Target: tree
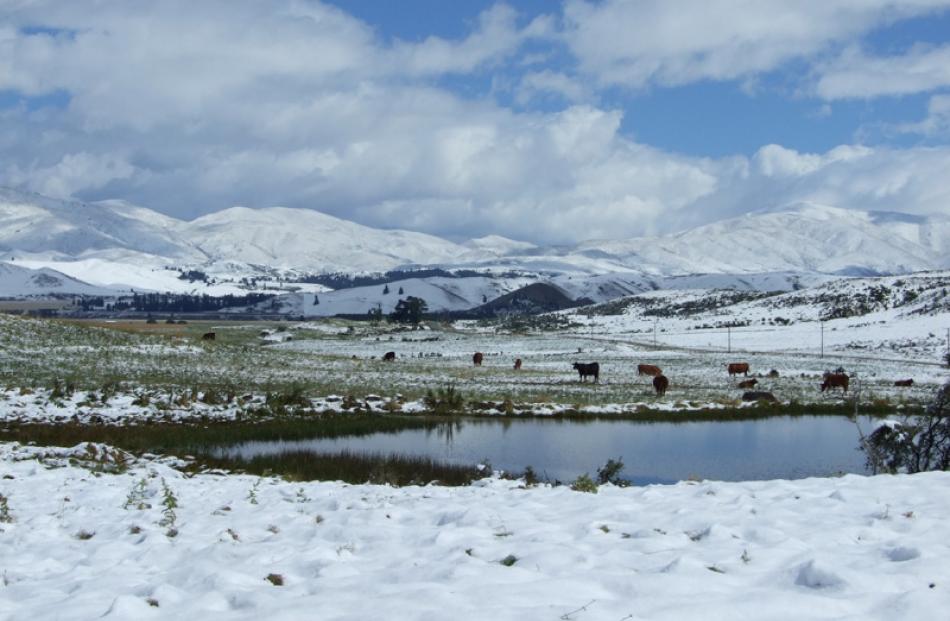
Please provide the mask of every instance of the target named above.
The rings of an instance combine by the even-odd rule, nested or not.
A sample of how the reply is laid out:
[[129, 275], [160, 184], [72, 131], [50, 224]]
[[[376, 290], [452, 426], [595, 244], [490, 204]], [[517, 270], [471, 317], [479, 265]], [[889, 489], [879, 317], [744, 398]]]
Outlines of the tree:
[[368, 313], [370, 320], [374, 323], [379, 323], [382, 319], [383, 314], [381, 308], [377, 306], [378, 307], [371, 308]]
[[389, 284], [385, 285], [384, 286], [383, 293], [384, 295], [388, 295], [390, 292], [388, 285]]
[[866, 437], [862, 437], [861, 446], [867, 457], [867, 463], [872, 472], [903, 472], [912, 473], [950, 469], [950, 381], [940, 388], [923, 415], [906, 415], [881, 425]]
[[394, 310], [390, 315], [390, 320], [399, 323], [409, 323], [416, 325], [421, 321], [424, 313], [428, 311], [427, 303], [421, 298], [409, 296], [407, 298], [398, 300]]
[[404, 291], [402, 287], [400, 287], [398, 291], [398, 295], [403, 295], [404, 293]]
[[319, 299], [317, 295], [315, 293], [314, 298], [313, 306], [314, 305], [319, 305]]

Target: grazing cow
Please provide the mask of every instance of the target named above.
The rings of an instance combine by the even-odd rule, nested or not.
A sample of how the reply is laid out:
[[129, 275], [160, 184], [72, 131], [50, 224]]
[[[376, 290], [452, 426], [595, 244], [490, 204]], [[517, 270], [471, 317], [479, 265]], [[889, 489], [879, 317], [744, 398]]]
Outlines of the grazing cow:
[[522, 366], [522, 360], [521, 358], [517, 358], [514, 362], [514, 370], [520, 370]]
[[743, 376], [748, 376], [749, 368], [749, 364], [746, 362], [742, 362], [738, 363], [728, 363], [728, 372], [730, 376], [732, 376], [741, 373], [745, 375]]
[[382, 359], [384, 361], [395, 361], [396, 357], [396, 355], [394, 351], [390, 351], [385, 353]]
[[914, 379], [906, 379], [904, 380], [898, 380], [894, 382], [894, 385], [898, 387], [909, 387], [913, 386]]
[[667, 377], [661, 374], [659, 374], [653, 378], [652, 382], [657, 396], [663, 396], [665, 393], [669, 385], [669, 381]]
[[738, 388], [745, 389], [750, 389], [755, 387], [757, 383], [757, 379], [753, 378], [751, 379], [745, 380], [738, 383]]
[[823, 392], [827, 389], [841, 387], [846, 394], [849, 386], [849, 376], [843, 373], [825, 373], [824, 380], [821, 386], [821, 392]]
[[215, 340], [216, 334], [215, 332], [207, 332], [202, 335], [202, 340]]
[[581, 381], [583, 382], [587, 376], [592, 376], [595, 382], [599, 382], [599, 363], [594, 362], [592, 363], [573, 363], [573, 368], [578, 371]]
[[482, 364], [483, 358], [483, 354], [480, 352], [476, 352], [473, 356], [473, 362], [474, 366], [481, 366]]
[[655, 377], [662, 375], [662, 371], [659, 367], [655, 365], [645, 364], [638, 364], [637, 371], [638, 376], [647, 375]]
[[743, 401], [756, 401], [763, 400], [773, 402], [778, 402], [777, 398], [771, 392], [765, 391], [746, 391], [741, 397]]
[[775, 369], [771, 369], [767, 375], [770, 378], [774, 379], [779, 377], [779, 372]]

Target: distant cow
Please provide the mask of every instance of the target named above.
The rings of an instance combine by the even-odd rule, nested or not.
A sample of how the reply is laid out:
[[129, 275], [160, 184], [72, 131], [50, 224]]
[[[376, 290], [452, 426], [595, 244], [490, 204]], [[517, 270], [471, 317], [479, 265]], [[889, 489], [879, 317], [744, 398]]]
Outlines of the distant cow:
[[755, 387], [757, 383], [757, 379], [753, 378], [751, 379], [745, 380], [738, 383], [738, 388], [745, 389], [750, 389]]
[[654, 389], [655, 389], [657, 396], [663, 396], [665, 393], [669, 385], [669, 381], [667, 377], [661, 374], [654, 377], [652, 381]]
[[771, 369], [767, 375], [769, 376], [767, 377], [774, 379], [779, 377], [779, 372], [775, 369]]
[[207, 332], [202, 335], [202, 340], [215, 340], [216, 336], [216, 332]]
[[730, 376], [732, 376], [741, 373], [745, 375], [743, 376], [748, 376], [749, 366], [748, 362], [741, 362], [737, 363], [728, 363], [728, 372]]
[[894, 382], [894, 385], [898, 387], [909, 387], [913, 386], [914, 379], [906, 379], [904, 380], [898, 380]]
[[480, 352], [476, 352], [473, 356], [473, 358], [472, 358], [474, 366], [481, 366], [482, 364], [483, 358], [483, 354]]
[[587, 376], [592, 376], [595, 382], [599, 382], [599, 363], [594, 362], [592, 363], [573, 363], [573, 368], [578, 371], [581, 381], [583, 382]]
[[828, 373], [824, 375], [824, 380], [821, 386], [821, 390], [823, 393], [826, 389], [841, 387], [846, 394], [849, 386], [849, 376], [843, 373]]
[[384, 354], [382, 360], [385, 361], [395, 361], [396, 357], [396, 355], [394, 351], [389, 351]]
[[514, 363], [514, 370], [520, 370], [522, 366], [522, 360], [521, 358], [517, 358]]
[[756, 401], [763, 400], [771, 402], [776, 402], [778, 401], [772, 392], [764, 391], [746, 391], [741, 397], [743, 401]]
[[637, 371], [638, 376], [647, 375], [655, 377], [662, 375], [662, 371], [659, 367], [655, 365], [645, 364], [638, 364]]

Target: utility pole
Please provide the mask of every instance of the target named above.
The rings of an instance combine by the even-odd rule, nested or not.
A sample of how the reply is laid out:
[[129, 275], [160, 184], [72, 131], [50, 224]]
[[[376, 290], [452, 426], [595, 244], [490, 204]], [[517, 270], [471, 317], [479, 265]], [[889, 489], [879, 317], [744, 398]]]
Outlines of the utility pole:
[[653, 334], [653, 344], [655, 350], [657, 346], [657, 327], [658, 317], [654, 317]]
[[824, 324], [823, 320], [820, 320], [821, 336], [821, 352], [820, 357], [823, 358], [824, 348], [824, 336], [823, 338], [824, 330]]
[[731, 326], [727, 326], [727, 349], [728, 353], [731, 353]]

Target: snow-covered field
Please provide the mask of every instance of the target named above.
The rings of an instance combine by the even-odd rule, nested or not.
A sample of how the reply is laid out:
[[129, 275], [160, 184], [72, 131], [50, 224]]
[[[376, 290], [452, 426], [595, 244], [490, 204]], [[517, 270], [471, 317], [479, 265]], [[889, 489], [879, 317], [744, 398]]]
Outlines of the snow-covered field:
[[631, 488], [604, 486], [595, 494], [490, 478], [465, 488], [354, 486], [331, 482], [296, 483], [241, 475], [181, 474], [170, 460], [138, 460], [126, 472], [112, 473], [116, 453], [102, 448], [44, 449], [4, 443], [0, 447], [0, 575], [0, 617], [11, 620], [70, 619], [303, 619], [652, 619], [823, 619], [938, 620], [950, 609], [950, 504], [949, 473], [728, 483], [709, 481]]

